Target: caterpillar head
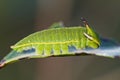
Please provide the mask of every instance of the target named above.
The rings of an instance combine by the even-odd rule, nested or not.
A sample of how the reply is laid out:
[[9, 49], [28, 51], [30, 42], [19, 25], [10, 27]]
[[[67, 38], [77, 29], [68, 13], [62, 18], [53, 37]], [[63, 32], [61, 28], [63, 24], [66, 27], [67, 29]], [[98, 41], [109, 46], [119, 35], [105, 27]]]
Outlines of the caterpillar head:
[[93, 48], [98, 48], [100, 45], [100, 39], [97, 33], [95, 32], [86, 24], [86, 28], [87, 32], [83, 34], [87, 37], [87, 46]]
[[89, 27], [87, 21], [86, 22], [85, 18], [82, 17], [81, 19], [84, 24], [85, 24], [86, 28], [86, 32], [84, 32], [85, 37], [87, 38], [86, 46], [92, 48], [98, 48], [99, 47], [101, 42], [100, 43], [100, 39], [98, 35], [93, 29]]

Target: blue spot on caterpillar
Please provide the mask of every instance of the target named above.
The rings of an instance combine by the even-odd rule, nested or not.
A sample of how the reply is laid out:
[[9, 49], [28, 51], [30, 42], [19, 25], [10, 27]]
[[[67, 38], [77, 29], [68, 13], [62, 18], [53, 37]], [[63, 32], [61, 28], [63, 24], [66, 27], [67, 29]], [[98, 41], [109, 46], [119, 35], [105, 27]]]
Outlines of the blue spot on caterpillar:
[[77, 50], [75, 46], [74, 45], [70, 45], [69, 47], [68, 45], [68, 50], [69, 52], [73, 52]]
[[25, 50], [24, 50], [19, 54], [29, 54], [35, 52], [35, 49], [33, 48]]

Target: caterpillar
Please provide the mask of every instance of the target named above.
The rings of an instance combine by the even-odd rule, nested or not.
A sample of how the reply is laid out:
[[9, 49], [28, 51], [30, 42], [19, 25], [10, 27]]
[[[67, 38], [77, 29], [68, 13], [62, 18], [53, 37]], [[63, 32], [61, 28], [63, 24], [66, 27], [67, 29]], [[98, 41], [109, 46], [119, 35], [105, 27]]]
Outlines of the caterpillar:
[[[55, 23], [52, 25], [51, 25], [49, 29], [47, 29], [40, 31], [34, 33], [24, 38], [15, 44], [16, 45], [11, 46], [12, 51], [6, 56], [1, 60], [0, 64], [0, 68], [1, 68], [7, 64], [13, 62], [26, 58], [43, 58], [53, 56], [72, 56], [78, 54], [84, 53], [93, 54], [101, 55], [102, 54], [97, 54], [97, 51], [93, 51], [96, 50], [101, 51], [97, 49], [99, 49], [102, 43], [101, 39], [97, 33], [91, 28], [85, 20], [83, 20], [85, 26], [80, 26], [68, 27], [64, 27], [63, 24], [59, 23]], [[105, 56], [104, 54], [103, 56]]]

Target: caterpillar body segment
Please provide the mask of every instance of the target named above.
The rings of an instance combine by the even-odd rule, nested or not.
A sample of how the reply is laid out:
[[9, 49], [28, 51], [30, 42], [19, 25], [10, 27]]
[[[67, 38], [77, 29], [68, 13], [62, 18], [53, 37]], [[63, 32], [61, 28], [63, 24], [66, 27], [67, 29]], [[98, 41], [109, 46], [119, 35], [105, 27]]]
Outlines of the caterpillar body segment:
[[0, 67], [2, 67], [6, 64], [19, 60], [23, 59], [24, 58], [42, 58], [52, 56], [70, 55], [75, 55], [75, 51], [80, 50], [86, 49], [88, 47], [95, 49], [99, 47], [100, 45], [100, 40], [98, 35], [87, 25], [86, 26], [86, 27], [79, 26], [73, 27], [62, 27], [64, 26], [60, 23], [56, 23], [52, 25], [51, 28], [44, 30], [36, 32], [24, 38], [11, 47], [13, 50], [5, 57], [3, 59], [0, 63]]

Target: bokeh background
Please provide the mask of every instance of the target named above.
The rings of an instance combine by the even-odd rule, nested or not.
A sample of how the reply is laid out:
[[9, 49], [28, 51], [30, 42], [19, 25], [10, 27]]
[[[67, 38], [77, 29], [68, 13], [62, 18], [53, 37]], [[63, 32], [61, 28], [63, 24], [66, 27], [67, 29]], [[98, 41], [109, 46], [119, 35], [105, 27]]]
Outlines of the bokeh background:
[[[81, 24], [80, 19], [81, 17], [85, 17], [88, 21], [91, 26], [102, 36], [107, 38], [111, 38], [116, 40], [120, 42], [120, 11], [120, 0], [0, 0], [0, 59], [2, 59], [6, 54], [10, 52], [10, 46], [14, 44], [21, 39], [31, 33], [48, 28], [53, 22], [63, 21], [66, 26], [70, 26], [79, 25]], [[11, 64], [0, 70], [0, 80], [120, 80], [120, 59], [114, 59], [101, 57], [93, 56], [75, 56], [73, 57], [54, 57], [42, 59], [37, 59], [25, 60]]]

